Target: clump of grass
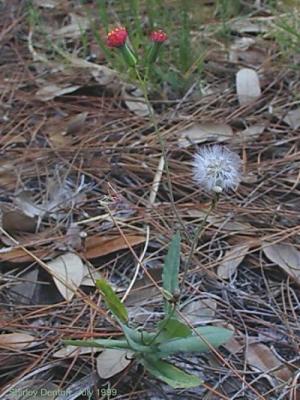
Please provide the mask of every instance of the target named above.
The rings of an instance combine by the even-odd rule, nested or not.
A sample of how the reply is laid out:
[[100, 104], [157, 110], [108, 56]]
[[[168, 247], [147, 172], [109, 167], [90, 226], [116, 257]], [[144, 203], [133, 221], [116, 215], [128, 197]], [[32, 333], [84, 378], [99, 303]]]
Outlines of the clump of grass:
[[300, 12], [296, 12], [294, 13], [289, 13], [285, 15], [279, 17], [275, 20], [274, 24], [274, 28], [272, 34], [279, 46], [283, 56], [289, 58], [294, 55], [299, 53], [300, 43]]

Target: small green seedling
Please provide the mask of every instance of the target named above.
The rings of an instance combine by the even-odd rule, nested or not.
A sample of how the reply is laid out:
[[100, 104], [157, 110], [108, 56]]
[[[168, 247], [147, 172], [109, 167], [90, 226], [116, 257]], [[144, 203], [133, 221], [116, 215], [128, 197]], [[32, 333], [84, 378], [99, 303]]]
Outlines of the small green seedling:
[[151, 332], [129, 326], [127, 309], [107, 282], [101, 279], [96, 281], [97, 287], [103, 296], [107, 306], [120, 326], [124, 334], [124, 338], [120, 339], [68, 340], [63, 340], [64, 344], [83, 347], [96, 347], [110, 349], [127, 349], [134, 354], [134, 358], [153, 376], [175, 388], [188, 388], [195, 387], [201, 384], [200, 378], [185, 372], [164, 359], [170, 356], [182, 352], [204, 352], [209, 350], [211, 346], [216, 347], [226, 342], [232, 335], [231, 331], [221, 327], [205, 326], [194, 329], [183, 323], [177, 318], [176, 311], [178, 305], [179, 283], [178, 279], [180, 263], [180, 236], [177, 232], [171, 240], [165, 260], [163, 270], [163, 282], [164, 308], [165, 314], [164, 319], [159, 322], [156, 328]]

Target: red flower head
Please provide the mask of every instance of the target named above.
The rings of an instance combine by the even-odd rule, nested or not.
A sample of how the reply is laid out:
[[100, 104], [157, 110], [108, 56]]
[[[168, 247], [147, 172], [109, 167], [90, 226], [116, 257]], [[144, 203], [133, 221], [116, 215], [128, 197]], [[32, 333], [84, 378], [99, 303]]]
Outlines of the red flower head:
[[159, 30], [151, 32], [150, 37], [151, 41], [157, 43], [164, 43], [168, 38], [167, 34], [163, 31], [162, 30]]
[[107, 43], [108, 47], [116, 47], [116, 48], [124, 46], [128, 35], [127, 31], [125, 27], [117, 27], [108, 33], [107, 38]]

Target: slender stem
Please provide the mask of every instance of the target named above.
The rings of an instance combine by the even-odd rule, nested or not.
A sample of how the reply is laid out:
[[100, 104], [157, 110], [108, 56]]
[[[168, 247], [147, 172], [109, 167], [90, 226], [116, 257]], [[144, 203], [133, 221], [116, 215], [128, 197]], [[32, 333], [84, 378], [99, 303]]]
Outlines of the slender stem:
[[191, 240], [185, 226], [177, 210], [175, 203], [172, 186], [170, 173], [167, 156], [167, 153], [164, 139], [161, 134], [158, 127], [153, 111], [151, 104], [149, 99], [147, 85], [149, 68], [146, 69], [146, 73], [144, 79], [141, 76], [139, 72], [137, 66], [134, 69], [138, 81], [141, 87], [146, 104], [148, 108], [150, 119], [153, 126], [156, 134], [158, 138], [162, 153], [162, 156], [164, 160], [164, 165], [166, 173], [169, 194], [170, 202], [174, 213], [176, 217], [188, 240]]
[[219, 199], [219, 195], [217, 193], [214, 198], [212, 200], [209, 208], [204, 218], [198, 227], [195, 233], [190, 249], [189, 254], [184, 267], [183, 274], [181, 289], [181, 294], [182, 296], [183, 287], [188, 271], [197, 243], [201, 236], [203, 232], [208, 218], [211, 213], [215, 208]]
[[170, 320], [173, 316], [175, 312], [176, 306], [174, 304], [172, 309], [167, 316], [168, 317], [164, 320], [162, 325], [158, 331], [155, 335], [147, 345], [152, 345], [156, 339], [161, 333]]

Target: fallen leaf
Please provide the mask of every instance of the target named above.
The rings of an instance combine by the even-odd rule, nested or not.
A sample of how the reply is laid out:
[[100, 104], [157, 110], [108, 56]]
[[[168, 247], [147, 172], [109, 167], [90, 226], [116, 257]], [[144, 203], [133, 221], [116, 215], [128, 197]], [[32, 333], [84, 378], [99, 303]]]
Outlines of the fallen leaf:
[[300, 252], [296, 248], [291, 245], [276, 243], [278, 244], [272, 244], [264, 242], [263, 245], [263, 250], [265, 254], [268, 259], [276, 264], [284, 270], [290, 277], [294, 279], [297, 284], [300, 284]]
[[71, 19], [70, 24], [67, 25], [59, 29], [54, 30], [52, 31], [52, 35], [56, 38], [69, 38], [73, 39], [81, 37], [84, 32], [88, 29], [90, 24], [90, 20], [86, 17], [82, 17], [73, 13], [70, 13], [70, 17]]
[[11, 333], [7, 334], [1, 334], [0, 337], [0, 348], [19, 350], [21, 350], [32, 347], [37, 345], [37, 343], [36, 338], [31, 335], [22, 333]]
[[234, 21], [230, 24], [230, 29], [237, 32], [242, 33], [252, 33], [250, 34], [262, 33], [267, 32], [271, 21], [267, 18], [262, 17], [258, 18], [253, 18], [249, 19], [249, 18], [238, 19]]
[[[271, 377], [277, 378], [286, 383], [292, 377], [292, 373], [290, 369], [283, 364], [275, 355], [268, 346], [260, 343], [252, 343], [247, 346], [246, 351], [245, 358], [250, 367], [256, 370], [262, 371]], [[275, 387], [276, 383], [271, 379], [269, 379], [270, 383], [272, 383]], [[277, 369], [274, 371], [270, 370]]]
[[250, 141], [255, 140], [264, 132], [265, 128], [265, 124], [255, 124], [253, 125], [248, 127], [242, 131], [236, 134], [233, 139], [235, 143], [245, 142], [249, 142]]
[[177, 132], [177, 136], [179, 137], [178, 142], [179, 147], [184, 148], [196, 143], [201, 143], [205, 142], [209, 140], [213, 140], [219, 142], [221, 142], [232, 139], [233, 133], [232, 128], [226, 124], [222, 124], [207, 122], [208, 123], [197, 124], [193, 125], [187, 129]]
[[63, 95], [71, 93], [79, 89], [80, 87], [81, 86], [77, 85], [62, 87], [55, 84], [51, 84], [39, 89], [36, 93], [36, 98], [40, 100], [45, 102], [53, 99], [56, 97], [63, 96]]
[[236, 87], [238, 99], [241, 106], [248, 105], [261, 96], [261, 91], [259, 79], [257, 72], [255, 70], [247, 68], [242, 68], [244, 69], [239, 70], [236, 76]]
[[109, 349], [105, 349], [99, 355], [96, 360], [97, 364], [97, 371], [101, 379], [107, 379], [117, 374], [125, 369], [131, 362], [131, 358], [133, 353], [127, 350]]
[[1, 208], [1, 225], [3, 229], [9, 233], [14, 232], [35, 232], [37, 224], [37, 219], [24, 214], [22, 211], [10, 205], [2, 205]]
[[89, 266], [89, 268], [85, 263], [84, 266], [84, 274], [83, 278], [81, 282], [81, 285], [94, 287], [96, 286], [95, 283], [97, 279], [103, 279], [103, 275], [98, 271], [93, 268], [94, 267]]
[[84, 126], [84, 124], [88, 115], [88, 112], [82, 112], [71, 118], [68, 122], [65, 133], [68, 134], [72, 134], [76, 133], [81, 130]]
[[159, 288], [152, 282], [156, 282], [158, 286], [162, 278], [162, 267], [153, 268], [148, 270], [149, 275], [152, 277], [152, 280], [146, 275], [142, 278], [138, 279], [133, 286], [128, 296], [125, 301], [125, 305], [130, 307], [131, 306], [138, 307], [152, 303], [162, 299], [162, 294]]
[[211, 298], [206, 298], [200, 299], [187, 303], [189, 304], [184, 305], [181, 311], [186, 319], [188, 320], [190, 324], [194, 326], [199, 324], [208, 323], [214, 319], [217, 306], [217, 302]]
[[287, 123], [291, 128], [295, 130], [299, 128], [300, 126], [300, 108], [298, 108], [288, 112], [286, 116], [284, 117], [283, 121]]
[[90, 353], [102, 351], [99, 347], [81, 347], [69, 345], [67, 345], [54, 353], [53, 356], [55, 358], [64, 358], [73, 357], [85, 354], [90, 354]]
[[[9, 261], [15, 263], [32, 262], [33, 258], [22, 249], [18, 247], [10, 247], [8, 248], [1, 248], [0, 251], [0, 260], [3, 261]], [[40, 259], [42, 259], [46, 256], [48, 255], [48, 251], [43, 249], [43, 250], [40, 249], [31, 251], [34, 255]]]
[[[222, 229], [220, 230], [223, 231], [235, 231], [239, 232], [240, 231], [249, 233], [250, 232], [254, 229], [250, 224], [237, 221], [232, 221], [226, 216], [221, 216], [209, 215], [207, 219], [208, 222], [215, 226]], [[186, 212], [190, 215], [190, 216], [196, 218], [203, 219], [207, 216], [205, 211], [191, 209]]]
[[18, 279], [15, 279], [14, 285], [11, 290], [11, 295], [13, 299], [14, 303], [22, 304], [31, 305], [33, 304], [32, 300], [37, 286], [37, 284], [39, 269], [36, 267], [18, 276]]
[[61, 1], [59, 0], [33, 0], [33, 4], [38, 7], [44, 8], [53, 9], [59, 6], [59, 5]]
[[247, 253], [250, 247], [246, 244], [242, 244], [244, 245], [237, 245], [235, 246], [231, 249], [227, 251], [226, 252], [224, 257], [221, 261], [218, 267], [217, 272], [218, 277], [222, 279], [230, 279], [233, 275], [235, 272], [237, 268], [243, 260]]
[[[140, 91], [138, 90], [131, 91], [130, 95], [127, 91], [125, 87], [123, 87], [122, 92], [122, 96], [126, 105], [128, 109], [136, 115], [140, 117], [144, 117], [149, 115], [150, 114], [148, 106]], [[151, 109], [151, 110], [153, 114], [153, 109]]]
[[113, 253], [120, 250], [126, 249], [130, 246], [132, 247], [142, 243], [145, 241], [145, 237], [140, 235], [128, 234], [127, 233], [126, 238], [128, 245], [122, 236], [98, 236], [88, 237], [85, 242], [86, 247], [83, 253], [85, 257], [89, 259], [94, 258], [100, 257], [105, 255]]
[[243, 349], [245, 345], [244, 343], [245, 339], [237, 339], [234, 337], [232, 337], [222, 346], [225, 347], [231, 354], [235, 354], [240, 353]]
[[77, 289], [80, 285], [84, 276], [84, 266], [82, 261], [80, 257], [73, 253], [69, 252], [69, 253], [64, 254], [49, 262], [47, 264], [52, 275], [55, 283], [62, 296], [68, 301], [72, 299]]

